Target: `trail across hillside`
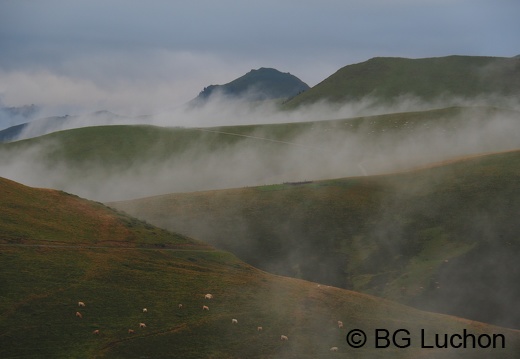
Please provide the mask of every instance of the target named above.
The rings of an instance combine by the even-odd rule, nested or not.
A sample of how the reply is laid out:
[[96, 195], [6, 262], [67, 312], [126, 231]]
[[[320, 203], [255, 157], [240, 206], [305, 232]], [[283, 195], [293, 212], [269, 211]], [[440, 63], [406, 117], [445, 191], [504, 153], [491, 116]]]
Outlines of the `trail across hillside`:
[[32, 244], [10, 243], [0, 243], [0, 246], [9, 247], [24, 247], [47, 248], [64, 248], [69, 249], [73, 248], [78, 249], [113, 249], [136, 250], [159, 251], [166, 251], [189, 252], [214, 252], [216, 249], [195, 249], [173, 248], [156, 248], [136, 247], [114, 246], [103, 246], [81, 245], [67, 245], [45, 244]]
[[277, 140], [272, 139], [263, 137], [255, 136], [240, 134], [221, 131], [205, 129], [203, 128], [196, 128], [196, 130], [220, 134], [235, 136], [248, 138], [266, 141], [275, 143], [279, 143], [291, 145], [301, 147], [303, 148], [316, 149], [316, 147], [306, 145], [292, 142]]
[[[196, 130], [207, 132], [210, 132], [214, 133], [227, 135], [248, 138], [265, 141], [269, 142], [285, 144], [302, 148], [309, 149], [314, 151], [319, 150], [327, 153], [326, 149], [324, 148], [306, 145], [298, 143], [291, 142], [271, 139], [263, 137], [247, 135], [240, 134], [221, 131], [205, 129], [203, 128], [196, 128]], [[367, 176], [368, 174], [365, 168], [359, 163], [357, 165], [361, 172], [363, 176]]]

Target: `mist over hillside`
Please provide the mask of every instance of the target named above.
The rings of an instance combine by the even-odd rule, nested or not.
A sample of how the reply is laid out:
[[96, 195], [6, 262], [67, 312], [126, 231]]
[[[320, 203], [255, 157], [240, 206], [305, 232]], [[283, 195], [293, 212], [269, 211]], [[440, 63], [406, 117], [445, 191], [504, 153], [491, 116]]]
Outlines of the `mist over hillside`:
[[493, 106], [512, 109], [520, 109], [519, 99], [520, 87], [518, 58], [502, 58], [471, 56], [446, 56], [448, 57], [414, 59], [400, 58], [373, 58], [361, 63], [345, 66], [312, 88], [293, 75], [270, 68], [259, 68], [223, 85], [210, 85], [189, 103], [180, 106], [156, 108], [148, 113], [137, 114], [125, 109], [116, 115], [106, 110], [75, 112], [67, 111], [57, 114], [44, 106], [38, 107], [38, 114], [47, 114], [46, 118], [28, 122], [14, 119], [8, 120], [14, 125], [24, 124], [0, 131], [0, 141], [12, 141], [41, 135], [61, 130], [91, 126], [122, 124], [142, 124], [162, 126], [204, 127], [310, 121], [333, 119], [435, 109], [453, 106]]
[[[30, 188], [0, 177], [0, 232], [2, 297], [0, 301], [0, 354], [3, 358], [28, 357], [98, 357], [102, 358], [171, 357], [194, 359], [211, 355], [219, 358], [310, 359], [333, 356], [343, 358], [359, 357], [360, 349], [351, 347], [345, 339], [353, 327], [366, 331], [370, 344], [360, 352], [362, 358], [384, 357], [394, 359], [414, 357], [441, 358], [486, 358], [491, 350], [495, 358], [513, 359], [520, 348], [520, 334], [516, 331], [459, 318], [421, 311], [372, 296], [300, 280], [272, 275], [249, 266], [232, 255], [181, 235], [166, 231], [97, 203], [55, 190]], [[421, 336], [431, 344], [437, 333], [464, 334], [495, 341], [492, 349], [473, 349], [472, 345], [454, 350], [421, 348]], [[375, 349], [373, 332], [378, 328], [394, 331], [403, 329], [408, 331], [409, 345], [405, 350]], [[283, 334], [289, 340], [280, 340]]]
[[520, 0], [400, 0], [248, 1], [0, 0], [0, 359], [520, 359], [520, 120]]
[[[58, 131], [69, 129], [103, 125], [144, 124], [171, 126], [211, 126], [227, 124], [279, 121], [281, 116], [277, 115], [278, 109], [278, 102], [293, 97], [309, 88], [309, 86], [293, 75], [270, 68], [261, 68], [250, 72], [224, 85], [211, 85], [207, 87], [194, 99], [188, 103], [175, 109], [159, 110], [148, 115], [130, 116], [115, 114], [105, 110], [80, 114], [67, 114], [59, 116], [51, 116], [34, 120], [35, 112], [35, 107], [6, 108], [0, 109], [0, 124], [5, 124], [6, 129], [0, 128], [0, 142], [8, 142], [35, 137]], [[30, 113], [32, 117], [21, 117], [21, 115]], [[218, 112], [227, 116], [214, 116]]]
[[292, 99], [285, 104], [286, 108], [292, 108], [303, 105], [324, 101], [336, 103], [358, 101], [370, 96], [379, 103], [390, 103], [398, 101], [404, 96], [414, 97], [421, 101], [433, 101], [447, 99], [480, 99], [481, 104], [496, 104], [504, 98], [517, 99], [520, 93], [520, 59], [516, 57], [509, 58], [470, 56], [448, 56], [444, 57], [413, 59], [403, 58], [376, 57], [361, 63], [345, 66], [309, 90]]
[[146, 116], [131, 117], [118, 115], [107, 111], [96, 111], [96, 112], [79, 115], [74, 115], [54, 116], [37, 119], [4, 129], [0, 131], [0, 143], [5, 142], [11, 142], [41, 136], [50, 133], [70, 129], [87, 127], [105, 125], [128, 124], [139, 124], [148, 122], [149, 118]]
[[[103, 222], [85, 231], [97, 245], [97, 231], [102, 230], [105, 237], [126, 232], [126, 241], [108, 244], [83, 257], [71, 249], [67, 254], [57, 254], [62, 248], [42, 249], [76, 273], [99, 273], [97, 264], [104, 263], [110, 274], [97, 276], [94, 287], [109, 293], [111, 309], [123, 300], [127, 309], [129, 288], [114, 289], [113, 277], [153, 291], [153, 299], [137, 296], [160, 309], [155, 318], [156, 332], [138, 338], [146, 340], [146, 351], [118, 331], [132, 324], [123, 318], [88, 321], [90, 328], [109, 328], [103, 351], [124, 357], [133, 352], [162, 354], [172, 338], [188, 345], [179, 349], [180, 356], [199, 358], [201, 352], [229, 353], [221, 334], [234, 343], [229, 345], [246, 357], [252, 352], [266, 352], [275, 357], [314, 357], [325, 346], [337, 345], [329, 337], [344, 341], [344, 334], [324, 325], [334, 321], [330, 308], [342, 308], [352, 323], [364, 323], [358, 313], [370, 313], [371, 330], [392, 306], [361, 307], [369, 296], [351, 297], [345, 289], [353, 289], [429, 310], [514, 328], [520, 327], [520, 314], [514, 306], [519, 290], [516, 261], [519, 251], [516, 220], [518, 185], [517, 165], [504, 170], [492, 162], [477, 172], [464, 165], [440, 174], [433, 169], [413, 178], [415, 169], [463, 157], [520, 149], [520, 116], [518, 99], [500, 90], [481, 93], [465, 82], [457, 95], [439, 96], [434, 87], [446, 85], [429, 79], [432, 97], [415, 92], [408, 73], [399, 94], [368, 91], [355, 98], [320, 98], [292, 107], [292, 102], [313, 90], [307, 90], [280, 107], [280, 101], [258, 101], [214, 91], [201, 106], [184, 106], [144, 116], [123, 116], [106, 111], [36, 120], [1, 132], [18, 136], [9, 143], [0, 143], [0, 176], [31, 186], [56, 189], [122, 208], [149, 222], [214, 244], [248, 261], [247, 265], [229, 254], [160, 252], [169, 245], [156, 239], [165, 233], [143, 221], [124, 216], [127, 229], [115, 232]], [[46, 242], [58, 235], [66, 241], [79, 239], [82, 227], [93, 218], [60, 220], [51, 216], [67, 214], [69, 210], [26, 195], [28, 203], [6, 206], [8, 215], [2, 218], [10, 256], [4, 265], [18, 264], [32, 274], [3, 280], [12, 284], [33, 278], [63, 287], [71, 286], [69, 279], [56, 274], [64, 268], [42, 261], [37, 249], [30, 253], [13, 245], [25, 245], [32, 235]], [[218, 320], [235, 314], [221, 307], [218, 319], [208, 321], [198, 310], [194, 321], [173, 327], [167, 319], [174, 315], [170, 304], [162, 301], [164, 292], [187, 298], [182, 290], [195, 280], [198, 294], [206, 291], [204, 284], [213, 283], [230, 308], [246, 306], [248, 314], [263, 304], [259, 315], [280, 331], [287, 320], [302, 329], [288, 348], [271, 344], [257, 341], [257, 331], [248, 332], [246, 342], [234, 342], [235, 334]], [[122, 255], [135, 228], [144, 233], [158, 253]], [[194, 355], [193, 331], [203, 328], [210, 341]], [[21, 208], [35, 220], [21, 229], [15, 225], [28, 222], [12, 215], [12, 209]], [[103, 313], [99, 291], [89, 292], [92, 282], [79, 286], [97, 301], [96, 314]], [[54, 322], [70, 338], [86, 330], [79, 322], [69, 333], [62, 320]], [[274, 277], [250, 267], [251, 263], [270, 273], [307, 279], [317, 284]], [[275, 305], [283, 321], [268, 316], [270, 305]], [[432, 314], [427, 321], [418, 320], [414, 325], [430, 326], [436, 315]], [[322, 286], [335, 292], [332, 298], [320, 292]], [[31, 213], [32, 208], [47, 208], [45, 215]], [[127, 205], [113, 202], [148, 197]], [[44, 305], [53, 314], [58, 308], [50, 301]], [[318, 308], [310, 319], [298, 313], [309, 313], [309, 308]], [[123, 251], [116, 255], [110, 254], [112, 244]], [[474, 357], [486, 357], [488, 352], [474, 351]], [[353, 299], [346, 304], [337, 300], [346, 296]], [[444, 316], [437, 322], [441, 328], [448, 320]], [[53, 346], [48, 353], [61, 353], [61, 349]], [[400, 311], [400, 316], [408, 318], [410, 311]], [[10, 195], [14, 190], [0, 181]], [[186, 302], [200, 306], [191, 296]], [[285, 309], [297, 302], [296, 311]], [[392, 352], [395, 358], [403, 357], [402, 352]], [[42, 277], [38, 268], [49, 268]], [[514, 358], [508, 349], [503, 358]], [[408, 355], [424, 355], [420, 349]], [[380, 58], [368, 62], [381, 65]], [[24, 351], [22, 343], [13, 351]], [[319, 339], [308, 335], [321, 332]], [[334, 93], [344, 96], [341, 87]], [[170, 194], [163, 202], [161, 194]], [[290, 282], [291, 290], [282, 289]], [[400, 320], [384, 316], [399, 324]], [[28, 338], [37, 336], [32, 330]]]
[[233, 98], [240, 98], [250, 101], [257, 101], [277, 99], [287, 99], [295, 96], [309, 89], [308, 85], [290, 73], [283, 73], [275, 69], [269, 68], [260, 68], [256, 70], [252, 70], [243, 76], [223, 85], [212, 85], [205, 87], [195, 99], [189, 103], [193, 106], [202, 105], [212, 96], [218, 93], [221, 96]]
[[[36, 117], [40, 109], [35, 105], [15, 106], [8, 107], [2, 106], [0, 101], [0, 130], [2, 130], [9, 127], [18, 125], [26, 122]], [[2, 141], [1, 137], [0, 141]]]
[[518, 215], [520, 211], [520, 151], [516, 151], [471, 157], [419, 170], [390, 175], [345, 178], [332, 180], [296, 182], [248, 188], [171, 194], [109, 204], [162, 227], [176, 230], [232, 252], [247, 262], [266, 271], [368, 293], [429, 310], [520, 329], [520, 311], [515, 303], [520, 291], [520, 273], [517, 268], [520, 245]]
[[266, 125], [202, 128], [167, 128], [144, 126], [119, 126], [93, 127], [64, 131], [32, 139], [0, 145], [1, 175], [28, 185], [61, 189], [88, 198], [104, 201], [128, 199], [167, 193], [238, 187], [343, 177], [371, 175], [407, 169], [456, 156], [514, 149], [520, 147], [520, 125], [518, 112], [489, 108], [450, 108], [441, 110], [402, 113], [337, 120]]

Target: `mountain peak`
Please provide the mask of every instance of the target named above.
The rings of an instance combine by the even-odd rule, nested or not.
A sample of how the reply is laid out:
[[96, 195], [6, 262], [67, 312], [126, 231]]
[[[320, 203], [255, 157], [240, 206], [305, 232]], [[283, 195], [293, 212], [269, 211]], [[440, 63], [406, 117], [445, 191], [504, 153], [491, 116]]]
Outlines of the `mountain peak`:
[[219, 94], [231, 98], [242, 98], [251, 101], [257, 101], [273, 99], [282, 99], [292, 97], [310, 88], [308, 85], [295, 76], [288, 73], [282, 73], [278, 69], [262, 67], [258, 69], [253, 69], [244, 75], [228, 83], [221, 85], [210, 85], [204, 88], [194, 101], [196, 105], [202, 104], [212, 96]]

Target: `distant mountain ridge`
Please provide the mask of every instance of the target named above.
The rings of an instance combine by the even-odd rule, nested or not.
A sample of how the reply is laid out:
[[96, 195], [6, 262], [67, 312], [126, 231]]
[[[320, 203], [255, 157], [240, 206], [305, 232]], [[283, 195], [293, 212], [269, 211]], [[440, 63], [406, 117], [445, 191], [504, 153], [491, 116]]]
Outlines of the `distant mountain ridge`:
[[35, 137], [62, 130], [90, 126], [111, 124], [132, 123], [139, 123], [141, 119], [147, 116], [135, 117], [122, 116], [108, 111], [97, 111], [89, 114], [79, 115], [52, 116], [39, 119], [9, 127], [0, 131], [0, 143], [2, 143]]
[[394, 57], [376, 57], [360, 63], [345, 66], [309, 90], [288, 101], [285, 106], [288, 109], [301, 105], [314, 103], [322, 101], [339, 102], [357, 101], [369, 96], [378, 101], [387, 102], [398, 99], [402, 96], [411, 95], [421, 100], [428, 101], [444, 97], [474, 98], [493, 95], [504, 96], [515, 96], [520, 94], [520, 57], [507, 58], [503, 57], [467, 56], [453, 55], [452, 56], [414, 59]]
[[0, 105], [0, 130], [17, 125], [21, 123], [28, 122], [36, 117], [40, 109], [39, 107], [33, 104], [29, 105], [17, 106], [12, 106], [8, 107]]
[[[67, 115], [64, 116], [56, 116], [48, 117], [36, 120], [32, 122], [27, 122], [12, 126], [7, 128], [0, 131], [0, 143], [4, 142], [8, 142], [19, 139], [22, 139], [21, 134], [27, 129], [31, 123], [38, 125], [36, 126], [42, 128], [54, 128], [61, 125], [65, 123], [65, 122], [69, 116]], [[43, 133], [37, 133], [44, 135], [46, 131], [41, 132]]]
[[206, 102], [210, 97], [216, 94], [220, 94], [227, 97], [236, 98], [243, 98], [253, 101], [257, 101], [275, 99], [286, 99], [294, 96], [309, 89], [308, 85], [295, 76], [288, 73], [283, 73], [273, 68], [265, 68], [263, 67], [256, 70], [252, 70], [246, 74], [228, 83], [221, 85], [211, 85], [204, 88], [196, 98], [190, 103], [197, 106]]

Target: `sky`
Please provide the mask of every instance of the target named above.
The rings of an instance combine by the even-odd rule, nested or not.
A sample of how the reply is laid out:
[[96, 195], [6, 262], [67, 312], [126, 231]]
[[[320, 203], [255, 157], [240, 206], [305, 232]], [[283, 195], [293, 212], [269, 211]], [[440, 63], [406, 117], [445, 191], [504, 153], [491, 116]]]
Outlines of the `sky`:
[[197, 0], [181, 1], [159, 0], [0, 0], [0, 106], [38, 105], [48, 109], [49, 115], [107, 110], [126, 115], [150, 114], [179, 106], [196, 97], [205, 86], [229, 82], [253, 69], [269, 67], [293, 74], [312, 87], [344, 66], [364, 61], [377, 56], [391, 56], [415, 58], [454, 55], [502, 56], [509, 57], [520, 54], [520, 0], [269, 0], [257, 1], [235, 0]]

